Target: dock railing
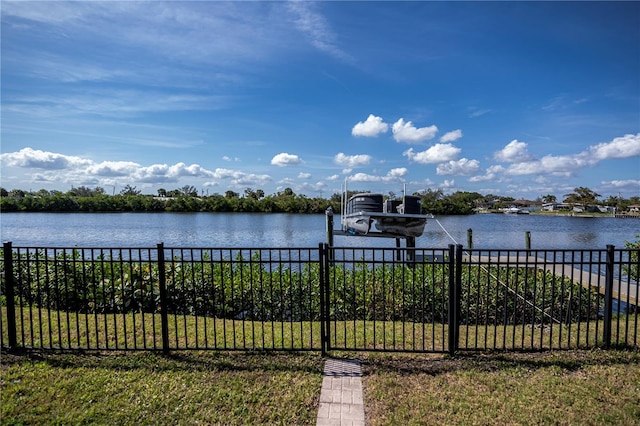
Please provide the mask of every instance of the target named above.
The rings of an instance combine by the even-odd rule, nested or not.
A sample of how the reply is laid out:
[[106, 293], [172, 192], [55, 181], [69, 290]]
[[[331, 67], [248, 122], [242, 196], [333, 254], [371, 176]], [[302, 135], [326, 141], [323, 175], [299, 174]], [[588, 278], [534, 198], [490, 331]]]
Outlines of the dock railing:
[[322, 243], [313, 248], [172, 248], [162, 245], [144, 248], [17, 247], [5, 242], [1, 266], [2, 278], [0, 298], [0, 342], [3, 349], [155, 351], [192, 350], [369, 351], [437, 352], [504, 350], [531, 351], [582, 348], [639, 347], [638, 304], [639, 250], [608, 248], [600, 250], [468, 250], [459, 245], [437, 248], [330, 247]]

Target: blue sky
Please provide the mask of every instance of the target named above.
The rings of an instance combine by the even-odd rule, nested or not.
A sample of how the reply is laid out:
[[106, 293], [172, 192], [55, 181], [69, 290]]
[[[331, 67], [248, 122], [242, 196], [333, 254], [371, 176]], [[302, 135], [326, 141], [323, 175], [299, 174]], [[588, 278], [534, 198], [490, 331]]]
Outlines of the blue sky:
[[203, 194], [262, 189], [269, 195], [290, 187], [298, 194], [329, 197], [348, 179], [350, 189], [400, 193], [405, 183], [409, 192], [431, 189], [473, 191], [531, 199], [551, 193], [560, 197], [583, 185], [603, 195], [640, 196], [640, 2], [184, 2], [15, 2], [1, 1], [1, 107], [1, 185], [7, 189], [66, 191], [76, 186], [102, 187], [110, 194], [129, 184], [148, 194], [193, 185]]

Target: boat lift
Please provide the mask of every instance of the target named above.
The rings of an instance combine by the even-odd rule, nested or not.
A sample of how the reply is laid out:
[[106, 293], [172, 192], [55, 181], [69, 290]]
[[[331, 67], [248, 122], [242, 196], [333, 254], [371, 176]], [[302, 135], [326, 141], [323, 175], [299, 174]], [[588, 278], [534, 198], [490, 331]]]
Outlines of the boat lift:
[[401, 240], [405, 239], [405, 248], [407, 261], [412, 263], [416, 262], [415, 250], [416, 244], [416, 237], [412, 236], [399, 236], [395, 234], [380, 232], [373, 232], [365, 234], [360, 234], [351, 232], [345, 229], [334, 229], [334, 214], [333, 210], [330, 206], [325, 212], [326, 222], [326, 241], [330, 248], [334, 246], [334, 236], [361, 237], [386, 238], [394, 238], [397, 251], [396, 258], [397, 260], [401, 260], [402, 247]]

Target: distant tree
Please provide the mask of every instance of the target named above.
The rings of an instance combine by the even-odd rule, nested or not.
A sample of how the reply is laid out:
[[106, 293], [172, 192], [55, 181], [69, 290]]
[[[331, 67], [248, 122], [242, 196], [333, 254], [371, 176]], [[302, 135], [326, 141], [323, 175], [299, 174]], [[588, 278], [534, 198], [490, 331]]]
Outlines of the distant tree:
[[128, 184], [123, 187], [124, 188], [120, 191], [120, 195], [140, 195], [141, 193], [141, 191], [137, 190], [135, 186], [132, 186]]
[[541, 202], [546, 204], [547, 203], [555, 203], [557, 202], [557, 198], [556, 196], [551, 194], [548, 194], [541, 197]]
[[565, 203], [574, 204], [597, 204], [597, 198], [601, 196], [594, 191], [586, 187], [579, 187], [574, 189], [574, 193], [566, 194], [564, 201]]
[[442, 199], [444, 194], [442, 189], [433, 190], [430, 189], [423, 191], [414, 194], [420, 196], [423, 204], [430, 204]]
[[197, 189], [193, 186], [186, 185], [181, 188], [180, 189], [180, 193], [185, 196], [193, 197], [197, 197], [198, 193], [197, 194]]
[[26, 192], [22, 190], [18, 189], [13, 189], [15, 190], [11, 190], [8, 195], [11, 197], [18, 198], [22, 198], [26, 196]]
[[162, 188], [161, 188], [157, 190], [158, 196], [159, 197], [167, 197], [167, 193], [166, 189]]
[[244, 194], [246, 198], [248, 198], [256, 200], [258, 199], [257, 194], [252, 188], [249, 187], [245, 189]]
[[225, 198], [229, 199], [238, 198], [239, 196], [239, 194], [231, 190], [227, 190], [225, 193]]
[[98, 195], [101, 195], [105, 193], [104, 188], [98, 186], [94, 189], [84, 186], [73, 188], [66, 194], [70, 196], [85, 197], [90, 197]]

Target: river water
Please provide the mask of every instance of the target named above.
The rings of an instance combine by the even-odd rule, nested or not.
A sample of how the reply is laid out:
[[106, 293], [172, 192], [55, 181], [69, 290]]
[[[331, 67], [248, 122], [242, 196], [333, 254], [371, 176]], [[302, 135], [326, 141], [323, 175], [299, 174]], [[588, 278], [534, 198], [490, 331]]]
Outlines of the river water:
[[[162, 241], [167, 247], [244, 247], [315, 247], [326, 240], [326, 217], [322, 215], [243, 213], [4, 213], [0, 214], [0, 229], [3, 242], [11, 241], [14, 246], [61, 247], [151, 247]], [[525, 231], [530, 231], [532, 249], [604, 249], [609, 243], [623, 249], [625, 241], [633, 241], [640, 232], [640, 219], [554, 217], [531, 215], [480, 214], [468, 216], [439, 216], [428, 221], [423, 235], [415, 240], [418, 248], [443, 248], [456, 242], [467, 246], [467, 230], [472, 228], [474, 248], [497, 249], [525, 249]], [[393, 239], [335, 236], [334, 246], [393, 247]], [[334, 228], [338, 229], [340, 221], [336, 215]]]

